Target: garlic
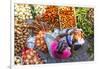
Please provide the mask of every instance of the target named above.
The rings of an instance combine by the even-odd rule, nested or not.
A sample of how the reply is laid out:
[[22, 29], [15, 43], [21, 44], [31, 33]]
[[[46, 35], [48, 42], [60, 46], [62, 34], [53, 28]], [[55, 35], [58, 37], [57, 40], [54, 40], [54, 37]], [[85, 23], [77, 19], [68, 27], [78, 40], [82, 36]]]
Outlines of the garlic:
[[29, 5], [25, 4], [15, 4], [15, 9], [14, 7], [15, 12], [16, 13], [14, 13], [16, 18], [19, 19], [23, 20], [28, 19], [32, 19], [33, 18], [31, 12], [31, 7]]

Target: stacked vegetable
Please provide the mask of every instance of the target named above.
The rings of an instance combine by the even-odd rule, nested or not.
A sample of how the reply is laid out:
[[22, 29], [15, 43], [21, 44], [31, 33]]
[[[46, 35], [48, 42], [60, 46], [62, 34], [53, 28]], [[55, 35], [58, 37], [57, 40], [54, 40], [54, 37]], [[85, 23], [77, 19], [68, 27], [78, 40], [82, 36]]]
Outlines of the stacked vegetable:
[[76, 26], [75, 17], [75, 11], [73, 7], [59, 7], [59, 16], [60, 26], [62, 29], [67, 28], [72, 28]]
[[44, 38], [45, 34], [45, 32], [41, 31], [40, 31], [38, 35], [36, 37], [36, 42], [35, 43], [37, 48], [41, 51], [45, 53], [48, 53], [48, 50], [47, 45]]
[[26, 41], [29, 35], [29, 31], [27, 27], [29, 26], [25, 24], [25, 22], [17, 20], [17, 22], [15, 19], [15, 45], [14, 43], [15, 49], [15, 56], [21, 56], [21, 52], [23, 47], [24, 49], [26, 42]]
[[22, 20], [32, 19], [33, 18], [31, 13], [31, 9], [30, 5], [26, 4], [15, 4], [15, 9], [14, 7], [15, 12], [15, 16], [17, 20], [21, 19]]
[[38, 15], [42, 15], [45, 11], [45, 6], [37, 5], [32, 5], [34, 6], [34, 10], [37, 16]]
[[56, 6], [48, 6], [44, 9], [46, 10], [43, 14], [43, 21], [47, 23], [51, 26], [53, 27], [51, 28], [59, 28], [60, 26], [59, 22], [58, 21], [59, 17], [58, 12], [58, 7]]
[[[83, 8], [77, 7], [76, 10], [77, 23], [77, 27], [83, 29], [84, 33], [85, 33], [85, 37], [88, 37], [94, 34], [93, 31], [94, 33], [93, 29], [93, 25], [92, 25], [90, 20], [89, 20], [87, 16], [88, 14], [89, 8]], [[93, 18], [92, 17], [92, 19], [93, 19]], [[93, 21], [92, 20], [92, 22], [93, 22]]]
[[65, 7], [51, 6], [47, 6], [45, 13], [43, 15], [43, 19], [46, 23], [46, 20], [51, 26], [52, 24], [52, 28], [60, 28], [64, 29], [65, 28], [71, 28], [76, 26], [75, 15], [75, 9], [72, 7]]
[[40, 57], [40, 56], [37, 52], [37, 51], [31, 48], [30, 49], [26, 48], [24, 48], [22, 52], [22, 58], [23, 64], [27, 65], [28, 64], [43, 64], [44, 62]]

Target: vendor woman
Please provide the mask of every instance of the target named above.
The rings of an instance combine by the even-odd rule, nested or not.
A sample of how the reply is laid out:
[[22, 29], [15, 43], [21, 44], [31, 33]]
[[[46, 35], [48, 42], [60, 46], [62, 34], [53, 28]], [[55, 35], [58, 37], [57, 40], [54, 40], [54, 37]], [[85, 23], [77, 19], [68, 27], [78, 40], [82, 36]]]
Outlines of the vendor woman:
[[[59, 60], [65, 59], [69, 58], [71, 54], [70, 47], [67, 45], [66, 40], [66, 38], [64, 41], [63, 37], [64, 39], [64, 36], [68, 35], [65, 33], [63, 34], [62, 34], [56, 36], [55, 34], [55, 37], [51, 36], [51, 34], [46, 34], [45, 40], [47, 44], [49, 53], [51, 57]], [[53, 34], [53, 33], [52, 32], [52, 34]]]
[[55, 38], [47, 34], [45, 38], [47, 43], [49, 52], [51, 56], [51, 57], [59, 59], [65, 59], [70, 57], [73, 51], [74, 50], [78, 50], [84, 43], [85, 42], [83, 38], [83, 31], [80, 29], [74, 28], [76, 29], [67, 29], [66, 32], [61, 32], [63, 33], [56, 36], [55, 37]]

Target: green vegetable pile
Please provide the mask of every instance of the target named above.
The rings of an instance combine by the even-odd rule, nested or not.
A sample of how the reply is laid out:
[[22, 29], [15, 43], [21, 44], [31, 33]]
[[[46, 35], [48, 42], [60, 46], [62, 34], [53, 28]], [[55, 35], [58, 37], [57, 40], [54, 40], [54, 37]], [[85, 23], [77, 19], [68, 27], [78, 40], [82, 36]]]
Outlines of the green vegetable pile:
[[84, 33], [85, 33], [85, 37], [88, 38], [95, 36], [94, 35], [94, 31], [93, 22], [92, 24], [89, 18], [91, 17], [88, 17], [89, 13], [88, 13], [90, 10], [90, 8], [84, 8], [76, 7], [75, 11], [76, 9], [76, 15], [77, 23], [77, 27], [83, 29]]
[[30, 5], [31, 9], [31, 14], [32, 12], [33, 19], [35, 19], [35, 16], [40, 15], [45, 11], [45, 7], [44, 6], [36, 5]]

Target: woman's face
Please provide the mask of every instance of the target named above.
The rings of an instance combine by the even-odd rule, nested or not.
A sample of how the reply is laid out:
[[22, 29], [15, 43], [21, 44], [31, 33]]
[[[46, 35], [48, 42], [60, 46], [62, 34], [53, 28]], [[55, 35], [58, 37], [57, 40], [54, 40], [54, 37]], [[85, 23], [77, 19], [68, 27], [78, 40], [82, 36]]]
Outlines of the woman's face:
[[81, 39], [82, 37], [82, 32], [80, 31], [75, 31], [73, 34], [74, 39], [77, 40]]

